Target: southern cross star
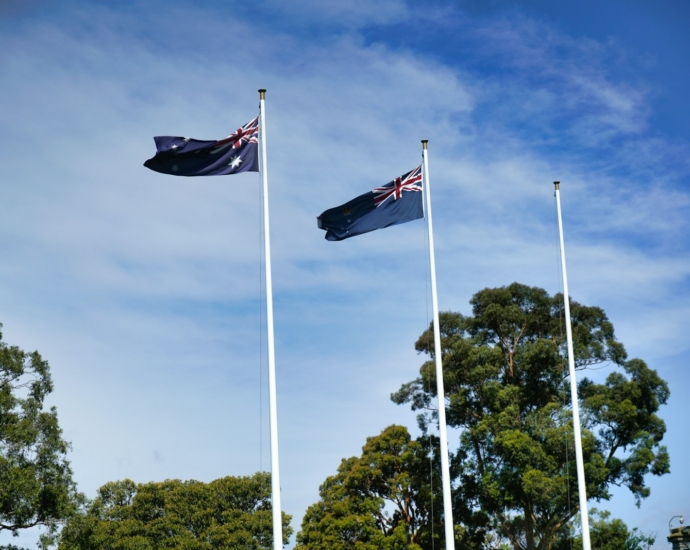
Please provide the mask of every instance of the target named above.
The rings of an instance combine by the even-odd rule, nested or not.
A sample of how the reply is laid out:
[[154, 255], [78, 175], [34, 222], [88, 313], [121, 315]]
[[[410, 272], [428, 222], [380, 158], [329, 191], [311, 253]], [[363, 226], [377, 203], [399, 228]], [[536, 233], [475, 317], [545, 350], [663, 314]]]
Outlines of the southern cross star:
[[227, 164], [230, 166], [234, 169], [234, 168], [238, 168], [243, 160], [241, 159], [239, 155], [237, 155], [231, 158], [231, 162]]
[[179, 169], [178, 165], [174, 164], [172, 167], [172, 171], [175, 172], [177, 172]]

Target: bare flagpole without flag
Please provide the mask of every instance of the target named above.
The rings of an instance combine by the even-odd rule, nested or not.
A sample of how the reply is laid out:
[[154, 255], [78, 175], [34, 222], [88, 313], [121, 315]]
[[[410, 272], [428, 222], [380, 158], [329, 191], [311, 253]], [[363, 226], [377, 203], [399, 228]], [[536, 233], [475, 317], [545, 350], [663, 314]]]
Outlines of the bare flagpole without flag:
[[563, 284], [564, 310], [566, 326], [567, 346], [570, 382], [575, 445], [579, 500], [582, 531], [583, 550], [591, 550], [589, 527], [587, 500], [581, 436], [579, 409], [573, 347], [571, 322], [564, 242], [559, 188], [560, 182], [554, 182], [558, 221], [560, 250]]
[[442, 472], [442, 480], [444, 511], [444, 519], [446, 550], [454, 550], [454, 532], [449, 465], [449, 458], [445, 410], [445, 396], [443, 375], [439, 315], [437, 293], [433, 231], [427, 147], [428, 140], [422, 140], [423, 148], [423, 186], [426, 196], [426, 215], [428, 227], [430, 270], [433, 316], [434, 338], [434, 352], [436, 367], [439, 430], [440, 438], [440, 449]]
[[275, 363], [273, 308], [269, 215], [266, 140], [265, 107], [265, 89], [259, 89], [260, 99], [260, 169], [262, 181], [263, 194], [265, 273], [267, 320], [267, 333], [269, 380], [269, 404], [271, 452], [272, 508], [274, 550], [280, 550], [283, 546], [282, 521], [280, 491], [278, 439], [276, 386]]

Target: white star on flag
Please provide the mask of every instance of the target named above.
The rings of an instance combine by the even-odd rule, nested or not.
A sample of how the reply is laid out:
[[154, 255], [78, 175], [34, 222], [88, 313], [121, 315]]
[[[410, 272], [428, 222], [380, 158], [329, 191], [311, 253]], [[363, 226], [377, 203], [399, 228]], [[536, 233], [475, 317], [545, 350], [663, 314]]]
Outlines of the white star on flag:
[[233, 168], [235, 168], [239, 167], [243, 160], [241, 159], [239, 155], [235, 155], [237, 156], [231, 157], [231, 162], [227, 164]]

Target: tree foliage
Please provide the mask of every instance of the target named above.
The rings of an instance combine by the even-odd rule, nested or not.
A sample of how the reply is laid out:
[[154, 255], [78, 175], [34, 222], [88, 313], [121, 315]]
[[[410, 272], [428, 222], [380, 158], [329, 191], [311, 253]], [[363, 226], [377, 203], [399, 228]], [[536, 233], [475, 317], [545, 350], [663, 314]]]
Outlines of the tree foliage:
[[320, 487], [320, 501], [310, 507], [303, 518], [302, 529], [297, 536], [297, 550], [319, 550], [325, 548], [340, 550], [356, 548], [360, 550], [414, 550], [432, 548], [432, 540], [438, 548], [439, 537], [443, 535], [443, 526], [440, 521], [442, 504], [438, 491], [432, 491], [431, 480], [435, 478], [440, 484], [438, 456], [430, 457], [428, 438], [413, 440], [405, 427], [393, 425], [387, 428], [378, 436], [368, 438], [360, 456], [343, 459], [336, 475], [328, 478]]
[[39, 526], [46, 527], [49, 534], [55, 531], [60, 523], [76, 511], [81, 498], [72, 479], [72, 472], [66, 457], [69, 446], [63, 439], [55, 407], [44, 410], [44, 400], [53, 389], [48, 363], [37, 352], [27, 353], [15, 346], [10, 346], [3, 342], [0, 332], [0, 532], [5, 530], [16, 534], [19, 530]]
[[[470, 530], [497, 529], [515, 549], [550, 549], [562, 529], [579, 513], [574, 459], [572, 422], [561, 295], [549, 296], [546, 291], [515, 283], [507, 287], [481, 290], [472, 299], [473, 316], [447, 312], [440, 317], [448, 425], [462, 429], [459, 446], [452, 462], [456, 488], [454, 495], [455, 519]], [[640, 359], [628, 360], [623, 344], [616, 340], [613, 327], [602, 309], [571, 302], [575, 361], [578, 370], [607, 365], [615, 369], [600, 383], [584, 377], [579, 383], [583, 447], [588, 497], [597, 501], [610, 498], [610, 485], [627, 486], [638, 502], [650, 494], [644, 478], [649, 474], [661, 475], [669, 472], [669, 456], [661, 444], [666, 425], [656, 414], [669, 395], [667, 384]], [[436, 386], [434, 362], [430, 359], [421, 368], [419, 378], [402, 386], [391, 398], [420, 411], [420, 422], [424, 427], [435, 418]], [[415, 348], [433, 358], [433, 328], [429, 328], [418, 340]]]
[[[591, 547], [600, 550], [649, 550], [655, 542], [655, 537], [650, 534], [641, 533], [638, 528], [629, 529], [621, 519], [610, 519], [610, 513], [606, 511], [600, 512], [593, 508], [590, 512], [590, 537]], [[578, 534], [571, 537], [562, 534], [554, 546], [554, 550], [571, 550], [582, 546], [582, 536]]]
[[[247, 550], [271, 549], [273, 544], [270, 473], [258, 473], [251, 477], [224, 477], [208, 483], [174, 480], [137, 484], [129, 480], [108, 483], [99, 489], [97, 498], [79, 515], [71, 519], [63, 529], [59, 541], [59, 550], [146, 550], [173, 549], [196, 550], [228, 549]], [[292, 530], [289, 526], [290, 516], [283, 513], [283, 543], [287, 543]]]

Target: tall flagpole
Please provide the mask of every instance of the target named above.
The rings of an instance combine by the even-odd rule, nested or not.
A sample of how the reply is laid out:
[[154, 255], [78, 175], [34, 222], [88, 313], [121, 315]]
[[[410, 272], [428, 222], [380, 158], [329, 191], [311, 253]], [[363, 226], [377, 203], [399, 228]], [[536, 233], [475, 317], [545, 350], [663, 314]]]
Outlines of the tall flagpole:
[[568, 287], [561, 211], [559, 181], [554, 182], [557, 208], [563, 287], [568, 357], [574, 432], [578, 486], [583, 546], [583, 550], [591, 550], [585, 478], [580, 423], [579, 408], [574, 357]]
[[427, 148], [428, 140], [422, 140], [423, 148], [423, 185], [426, 195], [426, 214], [428, 227], [430, 270], [433, 315], [435, 360], [436, 368], [440, 446], [444, 511], [444, 519], [446, 550], [454, 550], [454, 526], [453, 522], [447, 434], [445, 408], [445, 395], [443, 378], [442, 359], [437, 291], [432, 216]]
[[280, 491], [278, 440], [276, 387], [274, 338], [273, 305], [270, 242], [267, 163], [266, 144], [265, 105], [265, 89], [259, 89], [260, 97], [260, 146], [261, 172], [263, 193], [264, 235], [267, 321], [268, 364], [269, 372], [269, 406], [271, 450], [272, 507], [274, 550], [281, 550], [283, 546], [282, 521]]

